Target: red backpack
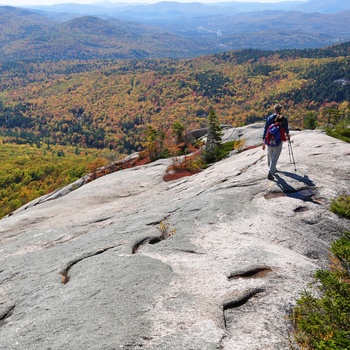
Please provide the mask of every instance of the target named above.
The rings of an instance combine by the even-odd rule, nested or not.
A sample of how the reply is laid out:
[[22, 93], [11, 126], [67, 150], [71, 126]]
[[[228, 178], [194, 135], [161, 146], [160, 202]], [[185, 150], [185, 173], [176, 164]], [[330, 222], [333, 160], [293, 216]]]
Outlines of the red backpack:
[[277, 122], [272, 124], [268, 127], [267, 132], [265, 138], [265, 144], [269, 146], [275, 147], [281, 144], [282, 141], [281, 136], [280, 123]]

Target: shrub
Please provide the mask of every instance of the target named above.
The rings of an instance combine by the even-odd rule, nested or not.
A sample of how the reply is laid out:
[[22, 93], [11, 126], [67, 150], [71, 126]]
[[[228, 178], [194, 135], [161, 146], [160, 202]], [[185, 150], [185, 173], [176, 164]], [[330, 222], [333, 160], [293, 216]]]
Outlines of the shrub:
[[160, 232], [160, 240], [163, 240], [168, 238], [172, 236], [176, 233], [176, 229], [175, 227], [171, 228], [171, 224], [165, 220], [167, 219], [165, 218], [160, 222], [158, 227], [157, 227]]
[[174, 170], [172, 171], [178, 172], [187, 171], [193, 173], [197, 173], [199, 172], [203, 169], [204, 165], [203, 159], [201, 155], [197, 153], [198, 154], [188, 155], [190, 156], [185, 156], [182, 160], [178, 158], [177, 157], [173, 158], [173, 163], [169, 170]]
[[350, 196], [342, 196], [332, 200], [331, 207], [330, 206], [331, 211], [345, 218], [350, 219]]
[[[294, 339], [302, 349], [339, 350], [350, 349], [350, 232], [345, 232], [343, 236], [332, 244], [330, 251], [332, 253], [331, 260], [331, 264], [329, 270], [318, 270], [315, 275], [316, 282], [318, 283], [317, 288], [320, 296], [314, 296], [310, 291], [304, 291], [297, 303], [292, 315], [292, 319], [295, 327]], [[342, 196], [332, 201], [331, 211], [350, 220], [350, 196]]]
[[236, 150], [239, 152], [243, 150], [245, 142], [242, 138], [238, 140], [225, 142], [220, 144], [218, 144], [216, 148], [212, 154], [212, 157], [208, 157], [208, 155], [204, 154], [204, 158], [208, 163], [221, 160], [225, 158], [229, 155], [231, 151]]
[[106, 165], [107, 165], [107, 161], [104, 159], [100, 158], [96, 158], [96, 159], [87, 165], [86, 168], [87, 172], [92, 173], [96, 171], [98, 169]]
[[199, 152], [195, 152], [197, 153], [187, 156], [186, 156], [181, 159], [181, 157], [173, 157], [173, 162], [171, 166], [167, 169], [166, 173], [163, 177], [163, 181], [170, 181], [179, 179], [186, 176], [190, 176], [194, 174], [198, 173], [204, 168], [205, 164], [202, 156]]
[[313, 295], [308, 291], [303, 292], [293, 312], [292, 317], [295, 327], [294, 337], [296, 341], [302, 349], [343, 350], [350, 349], [350, 232], [345, 232], [343, 237], [333, 243], [331, 247], [331, 252], [333, 255], [331, 259], [332, 263], [329, 270], [318, 270], [314, 276], [318, 284], [317, 288], [321, 296], [319, 297]]
[[349, 143], [350, 141], [350, 122], [345, 120], [340, 122], [333, 128], [327, 127], [326, 130], [327, 135], [334, 137]]

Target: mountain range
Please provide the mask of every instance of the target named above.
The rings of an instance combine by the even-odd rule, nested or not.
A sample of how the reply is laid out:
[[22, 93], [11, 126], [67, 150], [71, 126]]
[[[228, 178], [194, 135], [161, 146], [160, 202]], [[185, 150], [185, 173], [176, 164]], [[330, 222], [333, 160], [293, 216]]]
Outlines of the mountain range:
[[27, 59], [46, 59], [50, 60], [107, 58], [112, 59], [161, 57], [181, 58], [190, 57], [246, 48], [274, 50], [285, 49], [322, 47], [350, 40], [350, 4], [342, 0], [338, 0], [329, 5], [328, 1], [286, 2], [271, 4], [245, 3], [225, 3], [213, 4], [162, 2], [154, 4], [117, 4], [105, 2], [88, 5], [74, 4], [63, 4], [48, 6], [38, 6], [27, 8], [18, 8], [7, 6], [0, 7], [0, 60]]
[[174, 1], [161, 1], [153, 4], [125, 3], [105, 1], [88, 4], [64, 3], [52, 5], [30, 6], [26, 8], [42, 11], [49, 13], [73, 13], [83, 15], [101, 15], [117, 17], [122, 14], [133, 13], [133, 15], [142, 13], [152, 15], [160, 14], [173, 15], [173, 16], [180, 15], [220, 14], [252, 12], [268, 10], [289, 11], [298, 11], [310, 13], [314, 12], [325, 13], [332, 13], [344, 11], [350, 8], [348, 0], [334, 0], [331, 2], [328, 0], [308, 0], [306, 1], [285, 1], [274, 3], [244, 2], [240, 2], [202, 3], [193, 1], [192, 3], [181, 3]]

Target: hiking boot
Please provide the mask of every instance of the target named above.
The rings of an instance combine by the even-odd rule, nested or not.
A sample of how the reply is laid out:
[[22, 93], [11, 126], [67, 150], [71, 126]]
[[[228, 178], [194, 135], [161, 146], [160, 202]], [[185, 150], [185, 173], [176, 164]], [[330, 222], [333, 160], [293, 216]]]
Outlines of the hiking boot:
[[267, 178], [267, 179], [272, 180], [274, 179], [274, 177], [269, 171]]

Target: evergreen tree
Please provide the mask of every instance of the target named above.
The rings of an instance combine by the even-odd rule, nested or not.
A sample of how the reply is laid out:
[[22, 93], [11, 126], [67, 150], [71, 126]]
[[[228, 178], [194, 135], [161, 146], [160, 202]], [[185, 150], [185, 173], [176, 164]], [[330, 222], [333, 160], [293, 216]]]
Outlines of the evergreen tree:
[[178, 145], [184, 142], [185, 140], [184, 134], [185, 126], [178, 121], [175, 121], [172, 126], [173, 135], [174, 135], [176, 139], [175, 141], [177, 145]]
[[152, 161], [156, 160], [160, 158], [165, 158], [169, 156], [168, 151], [164, 146], [165, 134], [165, 132], [156, 130], [153, 126], [148, 126], [147, 130], [145, 131], [146, 141], [144, 144], [145, 149], [151, 160]]
[[218, 160], [218, 154], [222, 140], [222, 132], [220, 126], [218, 117], [215, 111], [211, 109], [208, 116], [208, 124], [207, 141], [205, 147], [205, 160], [208, 162], [213, 162]]
[[305, 129], [309, 129], [314, 130], [316, 128], [317, 124], [317, 116], [316, 114], [312, 112], [308, 112], [305, 117], [304, 120], [304, 127]]

